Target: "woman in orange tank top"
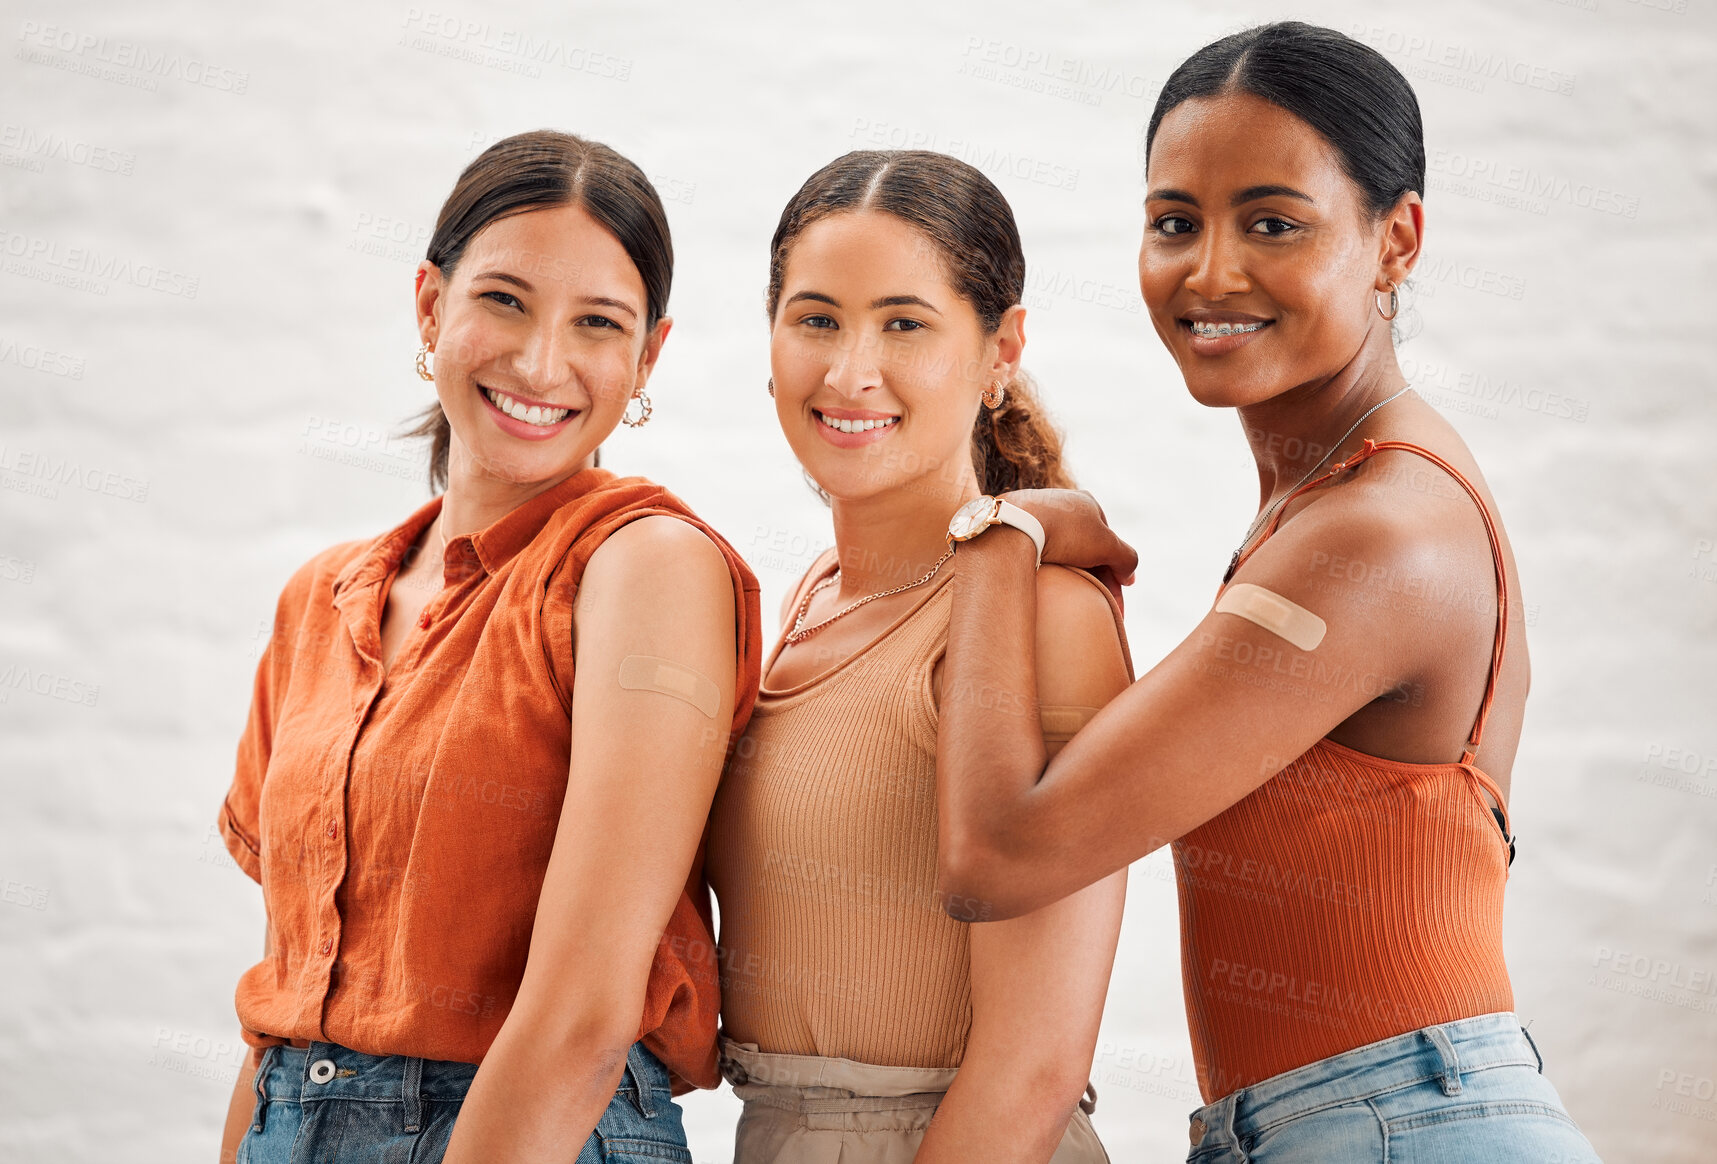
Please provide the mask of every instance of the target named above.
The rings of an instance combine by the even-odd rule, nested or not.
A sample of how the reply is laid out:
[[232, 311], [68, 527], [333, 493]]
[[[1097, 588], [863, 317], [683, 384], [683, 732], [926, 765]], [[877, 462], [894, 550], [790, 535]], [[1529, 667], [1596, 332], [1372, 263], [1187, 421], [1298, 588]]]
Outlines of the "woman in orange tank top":
[[[1023, 722], [972, 701], [947, 710], [939, 782], [941, 889], [988, 902], [1001, 918], [1038, 907], [1172, 842], [1181, 904], [1183, 987], [1205, 1106], [1190, 1118], [1191, 1161], [1591, 1161], [1597, 1158], [1564, 1109], [1516, 1019], [1502, 948], [1502, 894], [1512, 850], [1505, 800], [1529, 681], [1515, 567], [1479, 469], [1454, 429], [1405, 386], [1389, 326], [1424, 239], [1424, 150], [1418, 104], [1406, 79], [1378, 53], [1334, 31], [1288, 21], [1229, 36], [1197, 52], [1167, 80], [1148, 127], [1146, 229], [1139, 259], [1141, 289], [1155, 327], [1200, 404], [1237, 409], [1260, 477], [1260, 513], [1230, 563], [1214, 606], [1192, 633], [1049, 760]], [[948, 648], [948, 681], [984, 690], [1033, 692], [1032, 544], [1005, 530], [962, 545]], [[1131, 574], [1136, 558], [1110, 534], [1089, 498], [1064, 491], [1008, 495], [1046, 525], [1045, 559]]]

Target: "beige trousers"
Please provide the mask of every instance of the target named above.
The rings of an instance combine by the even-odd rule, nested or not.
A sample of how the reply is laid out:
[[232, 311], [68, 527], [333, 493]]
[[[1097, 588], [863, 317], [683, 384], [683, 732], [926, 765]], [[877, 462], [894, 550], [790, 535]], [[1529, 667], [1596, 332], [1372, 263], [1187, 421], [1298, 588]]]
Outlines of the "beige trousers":
[[[722, 1036], [720, 1043], [722, 1072], [744, 1105], [736, 1133], [734, 1164], [910, 1164], [939, 1105], [958, 1069], [881, 1066], [836, 1058], [765, 1053]], [[1089, 1113], [1095, 1110], [1095, 1087], [1089, 1086], [1049, 1164], [1110, 1164], [1090, 1122]]]

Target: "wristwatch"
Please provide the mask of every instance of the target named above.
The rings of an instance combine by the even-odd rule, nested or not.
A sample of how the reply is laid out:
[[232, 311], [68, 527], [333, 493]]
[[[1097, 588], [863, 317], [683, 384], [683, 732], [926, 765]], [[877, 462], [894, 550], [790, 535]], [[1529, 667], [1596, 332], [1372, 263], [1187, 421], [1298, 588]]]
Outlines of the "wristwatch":
[[1043, 527], [1039, 521], [1025, 510], [997, 497], [985, 495], [964, 504], [952, 517], [947, 534], [952, 550], [953, 544], [975, 538], [995, 524], [1005, 524], [1020, 530], [1030, 537], [1036, 549], [1037, 565], [1041, 566], [1045, 535]]

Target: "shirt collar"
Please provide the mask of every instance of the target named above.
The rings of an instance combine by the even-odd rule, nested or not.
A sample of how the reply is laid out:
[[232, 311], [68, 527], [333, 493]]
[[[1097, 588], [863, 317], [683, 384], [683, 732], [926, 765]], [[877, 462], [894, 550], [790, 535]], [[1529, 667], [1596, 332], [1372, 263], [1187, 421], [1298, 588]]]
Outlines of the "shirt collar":
[[[560, 483], [527, 500], [480, 532], [448, 539], [445, 567], [450, 582], [477, 568], [492, 576], [535, 538], [558, 508], [614, 477], [607, 469], [587, 468], [575, 472]], [[408, 548], [414, 544], [441, 511], [443, 496], [437, 496], [412, 513], [404, 522], [372, 541], [336, 577], [332, 586], [336, 601], [345, 589], [360, 590], [377, 583], [397, 569]]]

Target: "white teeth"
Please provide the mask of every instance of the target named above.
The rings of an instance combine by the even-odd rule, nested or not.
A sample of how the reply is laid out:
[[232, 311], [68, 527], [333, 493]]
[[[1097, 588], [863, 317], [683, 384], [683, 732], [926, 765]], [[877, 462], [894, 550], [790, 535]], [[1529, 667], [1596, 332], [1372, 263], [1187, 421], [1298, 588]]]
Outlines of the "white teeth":
[[829, 427], [845, 433], [857, 433], [890, 426], [898, 422], [898, 416], [880, 420], [844, 420], [832, 418], [819, 412], [818, 416], [822, 423]]
[[506, 394], [490, 389], [483, 389], [486, 396], [500, 411], [515, 419], [535, 426], [544, 427], [557, 423], [569, 416], [573, 410], [567, 409], [544, 408], [540, 406], [525, 406]]
[[1193, 334], [1202, 338], [1213, 338], [1255, 332], [1265, 326], [1265, 321], [1249, 324], [1209, 323], [1190, 321], [1189, 326]]

